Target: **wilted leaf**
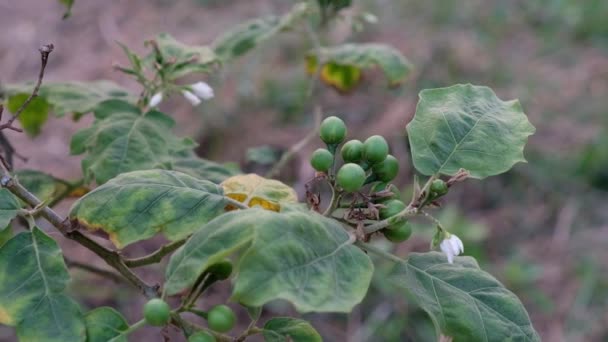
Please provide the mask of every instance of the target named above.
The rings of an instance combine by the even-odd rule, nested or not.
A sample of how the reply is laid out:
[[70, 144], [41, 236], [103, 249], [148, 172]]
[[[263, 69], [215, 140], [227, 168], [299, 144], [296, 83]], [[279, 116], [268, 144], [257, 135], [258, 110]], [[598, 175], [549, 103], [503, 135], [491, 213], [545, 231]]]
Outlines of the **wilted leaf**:
[[304, 320], [288, 317], [275, 317], [266, 322], [263, 328], [263, 332], [262, 333], [266, 342], [322, 342], [322, 338], [310, 323]]
[[361, 79], [361, 71], [356, 67], [348, 65], [342, 65], [334, 63], [326, 63], [321, 70], [321, 78], [323, 82], [333, 87], [342, 92], [348, 93], [356, 87]]
[[[43, 125], [48, 120], [49, 104], [42, 98], [36, 97], [26, 106], [17, 119], [21, 124], [26, 133], [31, 136], [35, 136], [39, 134]], [[29, 94], [18, 94], [10, 97], [7, 103], [7, 109], [12, 113], [16, 113], [29, 97]]]
[[176, 153], [191, 149], [195, 144], [189, 139], [180, 139], [171, 134], [170, 129], [174, 126], [174, 121], [163, 113], [153, 110], [143, 114], [135, 107], [119, 101], [107, 101], [95, 112], [96, 120], [92, 127], [81, 130], [72, 137], [71, 150], [73, 154], [88, 153], [82, 162], [82, 168], [85, 176], [85, 180], [89, 181], [94, 178], [97, 184], [102, 184], [122, 173], [137, 170], [151, 169], [160, 167], [165, 168], [165, 163], [168, 158], [173, 158]]
[[291, 11], [281, 17], [271, 16], [249, 20], [241, 24], [217, 38], [212, 45], [217, 56], [221, 59], [226, 61], [239, 57], [269, 38], [293, 25], [295, 21], [299, 20], [306, 12], [308, 6], [304, 3], [298, 3], [293, 7]]
[[149, 238], [160, 232], [173, 241], [184, 238], [211, 219], [223, 212], [226, 202], [221, 187], [209, 181], [197, 179], [179, 172], [155, 169], [157, 170], [137, 171], [122, 174], [90, 192], [75, 202], [70, 211], [70, 218], [75, 219], [90, 229], [100, 229], [109, 234], [110, 238], [117, 247], [123, 247], [131, 243]]
[[202, 72], [207, 72], [218, 61], [217, 57], [211, 48], [207, 46], [202, 46], [188, 45], [178, 41], [173, 37], [166, 33], [161, 33], [154, 39], [162, 56], [162, 60], [158, 61], [155, 52], [151, 52], [144, 60], [151, 67], [153, 63], [160, 62], [164, 67], [164, 71], [172, 78], [178, 78], [191, 73]]
[[[85, 318], [87, 333], [87, 342], [106, 342], [122, 333], [130, 327], [124, 317], [118, 312], [112, 308], [108, 307], [100, 307], [86, 313]], [[117, 342], [127, 342], [127, 338], [125, 336], [113, 341]]]
[[[281, 213], [260, 210], [256, 211], [238, 211], [233, 215], [241, 215], [240, 222], [244, 221], [256, 231], [255, 237], [251, 245], [240, 259], [232, 299], [249, 306], [261, 306], [272, 300], [283, 299], [293, 303], [299, 312], [348, 312], [363, 299], [368, 289], [374, 267], [366, 254], [352, 244], [353, 240], [337, 221], [309, 212], [292, 211]], [[227, 221], [226, 225], [235, 224]]]
[[501, 101], [490, 88], [468, 84], [435, 89], [423, 90], [420, 94], [415, 116], [407, 128], [414, 166], [421, 173], [427, 175], [440, 174], [453, 175], [462, 168], [468, 171], [471, 177], [480, 179], [508, 171], [515, 163], [524, 161], [523, 150], [528, 138], [535, 130], [528, 120], [517, 100]]
[[469, 257], [457, 257], [454, 264], [448, 264], [444, 255], [438, 252], [422, 253], [410, 253], [408, 259], [398, 264], [395, 269], [395, 278], [397, 286], [408, 291], [412, 299], [428, 313], [438, 330], [444, 335], [453, 337], [454, 341], [541, 341], [535, 330], [525, 309], [517, 297], [489, 274], [480, 269], [475, 260]]
[[[294, 189], [279, 181], [265, 178], [255, 174], [248, 174], [246, 175], [239, 175], [231, 177], [223, 181], [221, 185], [224, 190], [225, 195], [242, 203], [250, 207], [259, 206], [267, 210], [280, 211], [281, 203], [297, 203], [297, 195]], [[235, 209], [231, 204], [227, 210]]]
[[307, 69], [310, 71], [311, 67], [317, 61], [310, 57], [314, 56], [324, 64], [328, 63], [332, 63], [343, 66], [349, 66], [360, 69], [365, 69], [375, 67], [379, 67], [387, 78], [391, 86], [395, 86], [403, 83], [413, 68], [410, 62], [396, 49], [387, 45], [374, 43], [369, 43], [365, 44], [346, 44], [324, 48], [311, 52], [309, 56]]
[[15, 174], [21, 185], [22, 185], [31, 192], [38, 198], [44, 201], [52, 200], [57, 195], [67, 190], [67, 186], [65, 182], [63, 182], [52, 176], [43, 172], [25, 169], [16, 171]]
[[[51, 111], [58, 116], [62, 116], [66, 114], [73, 113], [80, 115], [86, 113], [93, 112], [101, 102], [111, 99], [119, 99], [126, 102], [132, 103], [136, 103], [136, 98], [130, 94], [127, 90], [110, 81], [101, 80], [103, 81], [82, 82], [44, 83], [39, 90], [39, 99], [47, 102], [51, 107]], [[4, 90], [10, 102], [14, 96], [19, 96], [28, 95], [32, 92], [34, 85], [30, 83], [24, 84], [8, 84], [4, 85]]]

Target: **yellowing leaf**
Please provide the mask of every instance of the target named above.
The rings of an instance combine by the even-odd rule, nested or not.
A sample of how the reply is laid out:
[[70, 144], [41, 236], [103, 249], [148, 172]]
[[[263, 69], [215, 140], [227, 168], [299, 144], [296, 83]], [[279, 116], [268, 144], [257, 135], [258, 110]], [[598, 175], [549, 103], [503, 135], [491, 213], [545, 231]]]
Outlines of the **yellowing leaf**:
[[[245, 175], [239, 175], [231, 177], [222, 182], [221, 185], [226, 196], [245, 204], [249, 207], [259, 206], [267, 210], [276, 211], [280, 211], [282, 203], [297, 203], [297, 195], [294, 189], [279, 181], [275, 180], [267, 179], [256, 174], [249, 174]], [[232, 210], [236, 209], [233, 205], [228, 205], [225, 210]]]
[[341, 92], [349, 92], [356, 87], [361, 79], [361, 70], [355, 66], [347, 65], [342, 65], [334, 63], [326, 63], [321, 70], [321, 78], [323, 82], [335, 88]]

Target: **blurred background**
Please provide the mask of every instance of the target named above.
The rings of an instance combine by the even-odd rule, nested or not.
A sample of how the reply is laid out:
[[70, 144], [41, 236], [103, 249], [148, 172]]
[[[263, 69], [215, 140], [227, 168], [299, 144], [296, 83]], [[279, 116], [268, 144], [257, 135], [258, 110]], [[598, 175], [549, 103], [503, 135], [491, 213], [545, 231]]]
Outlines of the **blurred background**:
[[[608, 341], [608, 107], [608, 0], [513, 0], [423, 1], [355, 0], [321, 37], [330, 45], [345, 42], [384, 42], [397, 48], [415, 65], [415, 72], [403, 86], [389, 89], [379, 73], [364, 73], [364, 83], [347, 95], [322, 85], [309, 97], [310, 78], [305, 73], [304, 56], [313, 45], [303, 29], [282, 33], [205, 80], [213, 86], [217, 97], [195, 109], [178, 96], [162, 103], [161, 110], [177, 118], [177, 134], [197, 137], [199, 155], [219, 161], [239, 163], [244, 170], [262, 172], [285, 150], [302, 138], [311, 128], [313, 107], [319, 104], [327, 114], [339, 114], [349, 125], [349, 137], [363, 139], [372, 134], [385, 135], [402, 167], [397, 184], [406, 191], [413, 177], [404, 128], [414, 114], [419, 90], [465, 82], [492, 87], [501, 99], [519, 98], [536, 131], [525, 151], [527, 161], [505, 174], [482, 181], [468, 181], [453, 188], [436, 214], [445, 226], [463, 239], [466, 255], [470, 255], [520, 297], [544, 341]], [[61, 20], [64, 9], [58, 1], [25, 0], [0, 2], [0, 83], [34, 81], [39, 67], [38, 46], [51, 41], [55, 46], [44, 81], [110, 79], [137, 92], [137, 83], [112, 69], [112, 63], [128, 64], [116, 41], [122, 42], [137, 52], [144, 53], [143, 41], [163, 31], [188, 44], [208, 44], [219, 34], [249, 18], [287, 12], [296, 1], [280, 0], [150, 0], [110, 1], [76, 0], [70, 19]], [[367, 299], [350, 315], [306, 315], [327, 341], [436, 341], [431, 321], [385, 281], [390, 265], [379, 264]], [[8, 133], [9, 139], [27, 161], [20, 161], [17, 167], [42, 170], [60, 178], [75, 179], [81, 176], [80, 159], [69, 155], [69, 139], [77, 129], [91, 124], [91, 115], [76, 123], [66, 118], [51, 118], [40, 136], [31, 139], [24, 135]], [[75, 269], [72, 290], [84, 308], [110, 304], [132, 321], [138, 320], [143, 299], [129, 288]], [[302, 150], [280, 177], [300, 191], [313, 174], [307, 156], [321, 144], [317, 140]], [[395, 253], [405, 257], [411, 251], [426, 251], [433, 228], [420, 222], [416, 227], [414, 238], [396, 248]], [[63, 241], [67, 256], [105, 266], [89, 252]], [[134, 342], [162, 340], [156, 329], [148, 329], [133, 335]], [[159, 241], [148, 241], [125, 252], [137, 256], [156, 249]], [[226, 300], [228, 291], [214, 287], [205, 306]], [[266, 314], [295, 314], [289, 306], [279, 303], [268, 306]], [[161, 264], [142, 273], [150, 282], [159, 279]], [[12, 329], [0, 328], [0, 341], [13, 341]], [[367, 12], [379, 18], [375, 24], [359, 20]], [[58, 209], [66, 212], [71, 203], [65, 203]]]

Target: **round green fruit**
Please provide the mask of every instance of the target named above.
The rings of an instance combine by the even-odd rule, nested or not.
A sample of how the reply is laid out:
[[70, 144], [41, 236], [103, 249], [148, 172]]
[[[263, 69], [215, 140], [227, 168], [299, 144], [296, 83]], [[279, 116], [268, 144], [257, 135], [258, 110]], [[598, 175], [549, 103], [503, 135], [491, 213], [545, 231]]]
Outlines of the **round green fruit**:
[[218, 262], [208, 267], [206, 271], [213, 275], [216, 279], [220, 280], [224, 280], [226, 279], [231, 275], [233, 267], [231, 261], [229, 260], [224, 260], [219, 262]]
[[346, 126], [343, 120], [335, 116], [330, 116], [323, 120], [320, 127], [320, 137], [322, 141], [329, 145], [339, 144], [344, 140], [346, 136], [347, 130]]
[[385, 207], [379, 210], [380, 218], [383, 219], [393, 216], [399, 213], [405, 209], [406, 205], [401, 201], [397, 199], [392, 199], [384, 203]]
[[310, 162], [312, 167], [316, 170], [320, 172], [326, 172], [333, 164], [334, 158], [333, 154], [326, 149], [320, 148], [315, 150], [311, 156]]
[[447, 183], [440, 179], [435, 179], [431, 184], [430, 189], [431, 193], [435, 193], [439, 196], [445, 195], [448, 191], [448, 188]]
[[216, 341], [215, 337], [207, 332], [201, 331], [200, 331], [193, 334], [188, 338], [188, 342], [214, 342]]
[[412, 232], [411, 225], [406, 221], [402, 221], [404, 222], [397, 223], [383, 230], [383, 234], [389, 241], [397, 243], [405, 241], [411, 236]]
[[341, 154], [343, 159], [345, 163], [356, 163], [360, 162], [363, 156], [363, 143], [358, 140], [350, 140], [343, 145], [341, 149]]
[[370, 137], [364, 142], [364, 146], [363, 155], [370, 165], [373, 165], [381, 162], [387, 157], [389, 149], [388, 144], [383, 136], [375, 135]]
[[376, 176], [379, 181], [383, 182], [389, 182], [394, 179], [397, 175], [399, 170], [399, 164], [396, 158], [391, 155], [387, 155], [385, 159], [381, 162], [373, 165], [372, 170]]
[[366, 177], [365, 171], [359, 165], [352, 163], [347, 163], [342, 166], [339, 170], [336, 177], [337, 183], [340, 186], [345, 190], [349, 192], [355, 192], [359, 190], [363, 185], [365, 181]]
[[165, 326], [169, 322], [170, 316], [170, 308], [168, 304], [163, 300], [158, 298], [154, 298], [147, 302], [144, 307], [144, 317], [147, 323], [153, 326]]
[[209, 328], [213, 330], [218, 332], [223, 333], [227, 332], [231, 330], [235, 324], [236, 320], [236, 316], [230, 307], [223, 305], [217, 305], [207, 312], [207, 321]]

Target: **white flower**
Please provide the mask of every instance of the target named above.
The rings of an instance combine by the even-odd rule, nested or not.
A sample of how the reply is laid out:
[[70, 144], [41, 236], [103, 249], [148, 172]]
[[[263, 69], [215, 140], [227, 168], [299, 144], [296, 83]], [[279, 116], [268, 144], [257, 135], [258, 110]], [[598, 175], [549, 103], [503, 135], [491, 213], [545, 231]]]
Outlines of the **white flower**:
[[442, 252], [446, 254], [449, 263], [453, 263], [454, 257], [464, 252], [464, 247], [462, 242], [455, 234], [450, 234], [446, 232], [446, 236], [440, 244], [440, 248]]
[[194, 106], [200, 105], [201, 101], [196, 95], [191, 92], [187, 90], [182, 90], [182, 95]]
[[163, 99], [163, 95], [162, 92], [157, 92], [159, 93], [154, 94], [150, 100], [149, 103], [149, 107], [154, 107], [158, 106]]
[[214, 97], [214, 92], [212, 88], [205, 82], [199, 81], [199, 82], [192, 84], [190, 87], [194, 93], [195, 94], [201, 99], [204, 100], [208, 100]]

